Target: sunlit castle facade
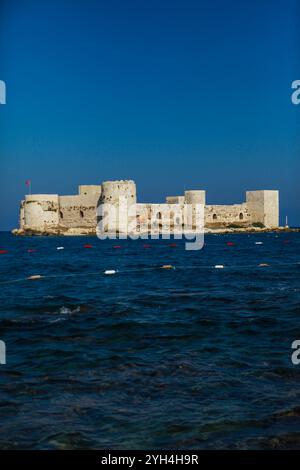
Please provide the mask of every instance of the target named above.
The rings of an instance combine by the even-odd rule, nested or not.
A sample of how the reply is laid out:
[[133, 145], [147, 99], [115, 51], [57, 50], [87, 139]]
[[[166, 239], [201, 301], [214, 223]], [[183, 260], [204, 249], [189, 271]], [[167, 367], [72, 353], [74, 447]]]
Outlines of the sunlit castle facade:
[[137, 202], [136, 183], [131, 180], [120, 180], [118, 181], [106, 181], [99, 185], [81, 185], [77, 195], [39, 194], [26, 195], [20, 206], [20, 228], [13, 231], [16, 235], [39, 234], [81, 235], [101, 233], [102, 235], [112, 233], [123, 234], [152, 232], [159, 233], [179, 231], [188, 219], [192, 227], [204, 227], [206, 231], [221, 231], [225, 229], [268, 229], [279, 228], [279, 192], [275, 190], [267, 190], [247, 191], [245, 202], [229, 205], [206, 205], [206, 191], [201, 189], [185, 191], [183, 195], [173, 196], [167, 196], [165, 202], [160, 204], [144, 203]]

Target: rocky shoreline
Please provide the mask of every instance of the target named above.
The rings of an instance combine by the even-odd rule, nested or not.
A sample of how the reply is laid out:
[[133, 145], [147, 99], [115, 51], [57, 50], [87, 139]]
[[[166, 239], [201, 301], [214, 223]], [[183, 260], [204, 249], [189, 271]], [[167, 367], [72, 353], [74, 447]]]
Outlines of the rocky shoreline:
[[[89, 228], [70, 228], [68, 229], [48, 229], [43, 231], [39, 230], [25, 229], [14, 229], [10, 232], [16, 236], [96, 236], [96, 230]], [[249, 226], [251, 227], [235, 228], [230, 227], [216, 228], [205, 228], [205, 234], [238, 234], [243, 233], [247, 234], [254, 233], [268, 233], [272, 232], [277, 233], [283, 233], [300, 232], [300, 227], [290, 228], [291, 227], [264, 228]], [[170, 235], [174, 236], [180, 234], [175, 232]], [[150, 235], [150, 233], [146, 234], [139, 233], [140, 236], [144, 235]], [[159, 232], [155, 232], [154, 235], [162, 234]]]

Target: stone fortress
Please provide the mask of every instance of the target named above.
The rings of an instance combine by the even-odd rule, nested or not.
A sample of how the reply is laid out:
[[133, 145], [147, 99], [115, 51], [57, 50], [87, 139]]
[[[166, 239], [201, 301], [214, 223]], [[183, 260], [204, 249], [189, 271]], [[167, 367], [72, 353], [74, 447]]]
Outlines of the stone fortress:
[[[128, 180], [106, 181], [99, 185], [80, 185], [78, 195], [36, 194], [26, 195], [20, 206], [20, 227], [12, 232], [17, 235], [47, 234], [60, 235], [88, 235], [96, 234], [96, 228], [99, 221], [99, 208], [107, 203], [118, 207], [120, 199], [126, 200], [128, 206], [136, 204], [137, 215], [135, 217], [135, 233], [144, 232], [154, 217], [157, 221], [157, 233], [163, 233], [163, 227], [172, 227], [175, 234], [174, 224], [182, 223], [179, 217], [186, 205], [202, 204], [204, 208], [204, 220], [205, 232], [273, 229], [279, 227], [279, 192], [275, 190], [246, 191], [246, 201], [240, 204], [224, 205], [206, 205], [206, 192], [202, 190], [189, 190], [178, 196], [168, 196], [165, 203], [157, 204], [137, 203], [136, 188], [134, 181]], [[102, 232], [110, 231], [111, 227], [102, 226]], [[122, 221], [114, 220], [116, 224], [122, 225]]]

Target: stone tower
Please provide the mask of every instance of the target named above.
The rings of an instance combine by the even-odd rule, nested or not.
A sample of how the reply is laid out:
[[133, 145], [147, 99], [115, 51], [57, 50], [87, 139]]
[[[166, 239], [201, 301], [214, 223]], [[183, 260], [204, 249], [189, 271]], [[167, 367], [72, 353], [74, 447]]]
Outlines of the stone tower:
[[41, 231], [46, 231], [47, 229], [56, 228], [59, 222], [59, 199], [58, 195], [52, 194], [36, 194], [32, 195], [25, 195], [25, 201], [22, 208], [21, 215], [23, 219], [24, 227], [25, 228]]
[[[201, 218], [201, 214], [199, 212], [199, 208], [197, 211], [197, 207], [202, 206], [204, 212], [204, 209], [206, 201], [206, 192], [203, 190], [187, 190], [184, 194], [184, 199], [186, 207], [191, 207], [192, 213], [192, 228], [200, 227], [202, 225], [200, 220], [197, 220], [197, 218]], [[204, 218], [204, 214], [203, 212], [203, 216]]]
[[128, 224], [130, 220], [128, 216], [129, 207], [136, 204], [136, 186], [134, 181], [130, 180], [118, 180], [116, 181], [106, 181], [102, 183], [102, 190], [100, 200], [100, 204], [98, 212], [99, 218], [98, 231], [101, 233], [109, 233], [113, 232], [126, 234], [128, 231]]
[[279, 192], [276, 190], [259, 190], [255, 191], [246, 191], [246, 198], [247, 208], [250, 214], [252, 223], [262, 223], [265, 227], [270, 228], [275, 228], [279, 226]]

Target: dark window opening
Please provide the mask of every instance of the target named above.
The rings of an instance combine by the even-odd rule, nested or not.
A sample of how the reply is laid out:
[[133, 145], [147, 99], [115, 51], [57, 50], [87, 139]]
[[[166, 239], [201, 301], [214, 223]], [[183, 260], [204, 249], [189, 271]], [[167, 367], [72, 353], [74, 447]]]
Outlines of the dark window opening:
[[213, 214], [213, 220], [217, 220], [217, 215], [215, 214]]
[[84, 214], [82, 210], [80, 210], [80, 217], [83, 218], [84, 216]]
[[243, 220], [244, 217], [242, 212], [241, 214], [240, 212], [239, 216], [239, 220]]
[[63, 219], [63, 213], [64, 212], [60, 211], [60, 218]]
[[170, 228], [174, 229], [174, 213], [172, 210], [170, 213]]

